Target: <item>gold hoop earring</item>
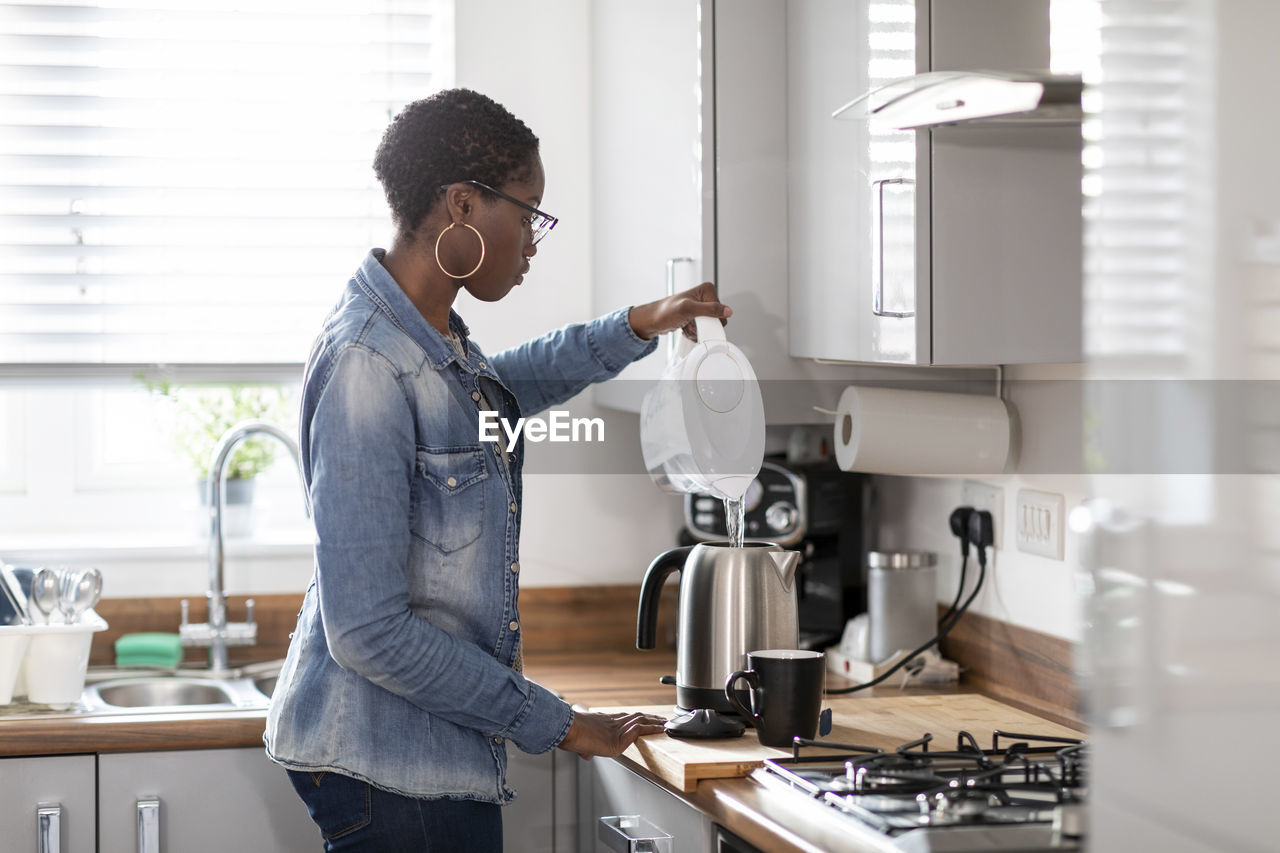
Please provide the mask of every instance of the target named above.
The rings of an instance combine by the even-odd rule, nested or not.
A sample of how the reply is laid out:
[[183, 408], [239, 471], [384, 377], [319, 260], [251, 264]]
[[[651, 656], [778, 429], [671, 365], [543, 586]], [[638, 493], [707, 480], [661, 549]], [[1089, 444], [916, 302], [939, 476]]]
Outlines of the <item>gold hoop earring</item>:
[[[435, 257], [438, 266], [445, 275], [456, 280], [468, 278], [479, 270], [485, 258], [485, 243], [479, 231], [469, 224], [465, 223], [451, 223], [449, 227], [440, 232], [435, 245]], [[455, 275], [444, 268], [439, 257], [439, 247], [444, 235], [459, 224], [473, 232], [480, 241], [480, 259], [472, 270], [465, 274]]]

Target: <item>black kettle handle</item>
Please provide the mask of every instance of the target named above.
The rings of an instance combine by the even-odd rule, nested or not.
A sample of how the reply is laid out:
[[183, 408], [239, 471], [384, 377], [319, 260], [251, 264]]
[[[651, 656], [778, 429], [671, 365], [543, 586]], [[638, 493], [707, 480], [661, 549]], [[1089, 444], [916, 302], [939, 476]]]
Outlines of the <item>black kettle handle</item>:
[[661, 590], [670, 574], [681, 569], [694, 546], [683, 546], [668, 551], [658, 556], [648, 567], [642, 585], [638, 608], [636, 648], [643, 650], [655, 648], [656, 643], [658, 608]]

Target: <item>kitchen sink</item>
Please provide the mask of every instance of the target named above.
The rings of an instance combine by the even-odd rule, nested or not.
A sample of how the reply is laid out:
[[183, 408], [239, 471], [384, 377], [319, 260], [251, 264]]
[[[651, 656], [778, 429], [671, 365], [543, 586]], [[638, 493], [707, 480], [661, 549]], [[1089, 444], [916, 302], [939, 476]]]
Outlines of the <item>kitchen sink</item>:
[[236, 706], [235, 698], [224, 683], [208, 680], [202, 680], [177, 677], [143, 677], [104, 683], [88, 688], [107, 706], [131, 708], [150, 708]]
[[153, 713], [178, 710], [261, 710], [266, 708], [277, 678], [280, 660], [258, 664], [250, 664], [222, 678], [215, 678], [199, 670], [157, 671], [102, 670], [91, 674], [90, 682], [82, 696], [83, 711], [90, 713]]
[[170, 712], [207, 712], [264, 711], [268, 706], [283, 659], [243, 665], [218, 678], [201, 669], [90, 667], [86, 675], [86, 684], [79, 701], [70, 706], [34, 704], [21, 698], [0, 707], [0, 720], [94, 715], [152, 714]]

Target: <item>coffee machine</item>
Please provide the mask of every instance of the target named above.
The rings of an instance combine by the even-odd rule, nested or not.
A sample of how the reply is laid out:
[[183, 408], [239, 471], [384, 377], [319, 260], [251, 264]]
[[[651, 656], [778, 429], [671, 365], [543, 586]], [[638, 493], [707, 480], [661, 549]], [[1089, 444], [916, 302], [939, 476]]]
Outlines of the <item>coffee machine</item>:
[[[820, 650], [838, 642], [847, 621], [867, 609], [866, 555], [869, 549], [870, 482], [866, 475], [840, 471], [832, 460], [789, 464], [782, 455], [766, 457], [760, 471], [744, 497], [747, 542], [772, 542], [802, 554], [797, 576], [800, 648]], [[680, 545], [724, 539], [726, 535], [724, 502], [703, 494], [688, 494], [684, 503], [684, 527], [680, 535]]]

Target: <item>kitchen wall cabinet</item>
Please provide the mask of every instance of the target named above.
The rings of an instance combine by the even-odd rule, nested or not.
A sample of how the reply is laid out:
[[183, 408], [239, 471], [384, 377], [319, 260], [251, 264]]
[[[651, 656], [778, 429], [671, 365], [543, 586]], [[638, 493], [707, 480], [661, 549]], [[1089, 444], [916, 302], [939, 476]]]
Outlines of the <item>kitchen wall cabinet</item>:
[[712, 822], [708, 816], [660, 786], [629, 770], [617, 760], [598, 758], [588, 761], [578, 761], [579, 819], [579, 852], [606, 853], [620, 848], [608, 845], [600, 839], [601, 818], [637, 815], [657, 830], [651, 837], [670, 836], [670, 847], [654, 845], [635, 847], [641, 850], [667, 850], [671, 853], [701, 853], [715, 848]]
[[[1067, 311], [1028, 312], [1033, 290], [1054, 289], [1068, 302], [1079, 299], [1079, 263], [1071, 269], [1075, 288], [1059, 287], [1062, 277], [1049, 273], [1035, 282], [1002, 282], [993, 272], [969, 283], [982, 297], [937, 298], [938, 309], [957, 319], [936, 329], [927, 323], [935, 303], [922, 299], [917, 322], [873, 324], [855, 296], [866, 288], [852, 280], [870, 267], [868, 213], [850, 200], [857, 127], [831, 118], [831, 111], [861, 92], [849, 65], [861, 32], [853, 7], [869, 5], [820, 0], [740, 0], [598, 5], [593, 14], [592, 174], [594, 221], [593, 297], [596, 313], [665, 295], [669, 259], [687, 257], [695, 262], [674, 264], [678, 288], [703, 279], [713, 280], [735, 314], [727, 328], [728, 338], [745, 352], [761, 382], [768, 424], [827, 424], [819, 409], [833, 410], [845, 385], [859, 380], [937, 383], [971, 375], [921, 376], [887, 365], [976, 364], [1073, 359], [1066, 350], [1050, 353], [1036, 318], [1070, 327]], [[593, 390], [597, 404], [634, 412], [669, 358], [666, 340], [655, 353]], [[1031, 340], [1040, 348], [1033, 355], [1015, 353], [1015, 343]], [[957, 234], [946, 239], [962, 253], [973, 234]], [[1015, 193], [1001, 171], [995, 194]], [[907, 146], [928, 144], [907, 134]]]
[[[703, 280], [704, 258], [703, 222], [704, 168], [700, 130], [706, 120], [700, 80], [704, 59], [697, 0], [667, 0], [661, 3], [595, 3], [591, 15], [592, 56], [591, 133], [593, 156], [591, 167], [594, 253], [592, 259], [593, 309], [597, 314], [666, 296], [668, 270], [683, 288]], [[637, 412], [644, 392], [661, 373], [667, 358], [665, 343], [658, 351], [629, 366], [617, 379], [594, 387], [597, 404]]]
[[[594, 10], [593, 101], [594, 308], [596, 313], [665, 296], [669, 259], [686, 257], [694, 262], [673, 264], [677, 290], [706, 279], [716, 282], [721, 298], [736, 311], [727, 328], [728, 338], [745, 352], [763, 386], [766, 420], [771, 424], [826, 422], [812, 407], [834, 408], [841, 386], [855, 375], [849, 366], [828, 367], [793, 355], [788, 344], [788, 169], [787, 4], [781, 0], [736, 0], [730, 2], [684, 0], [654, 4], [600, 3]], [[669, 359], [669, 335], [657, 351], [593, 390], [597, 404], [637, 412], [645, 393]]]
[[[95, 755], [75, 755], [31, 758], [9, 758], [0, 760], [0, 847], [8, 853], [51, 853], [93, 850], [95, 845], [96, 803]], [[57, 825], [58, 847], [40, 847], [38, 835], [38, 813], [42, 806], [56, 810], [48, 819]]]
[[912, 131], [887, 130], [864, 121], [832, 119], [832, 112], [867, 91], [899, 77], [939, 70], [1044, 70], [1049, 68], [1049, 0], [811, 0], [788, 3], [786, 24], [788, 89], [790, 353], [801, 357], [918, 365], [941, 365], [1079, 362], [1081, 355], [1081, 139], [1079, 126], [984, 129], [968, 126]]
[[[318, 831], [282, 769], [270, 761], [262, 748], [224, 749], [102, 754], [98, 759], [98, 787], [99, 853], [135, 853], [142, 848], [138, 834], [154, 831], [160, 853], [219, 853], [230, 850], [269, 850], [284, 853], [310, 853], [322, 845]], [[146, 811], [148, 802], [159, 802], [154, 830], [140, 825], [140, 815]]]

